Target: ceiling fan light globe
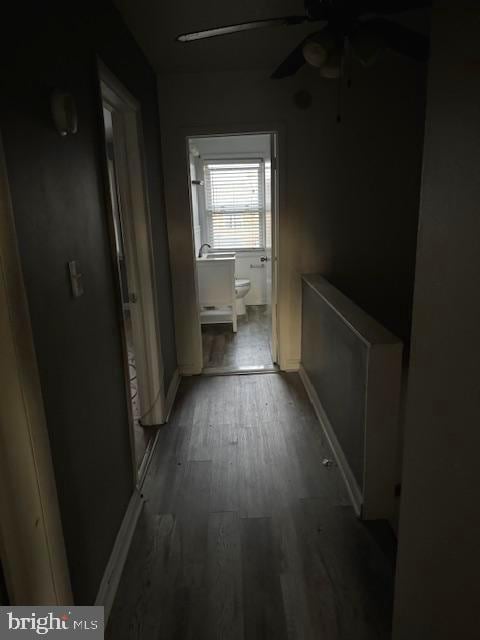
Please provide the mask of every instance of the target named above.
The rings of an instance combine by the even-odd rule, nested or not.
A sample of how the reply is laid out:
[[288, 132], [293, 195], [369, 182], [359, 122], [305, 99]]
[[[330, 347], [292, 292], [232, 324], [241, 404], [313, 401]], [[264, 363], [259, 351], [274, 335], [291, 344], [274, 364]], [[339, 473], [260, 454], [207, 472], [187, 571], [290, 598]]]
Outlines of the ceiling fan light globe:
[[321, 68], [327, 60], [328, 54], [327, 50], [321, 43], [313, 41], [307, 41], [303, 47], [303, 55], [308, 64], [314, 67]]
[[322, 77], [326, 79], [336, 79], [340, 78], [341, 74], [341, 70], [340, 67], [332, 67], [334, 66], [327, 65], [326, 67], [322, 67], [320, 71]]

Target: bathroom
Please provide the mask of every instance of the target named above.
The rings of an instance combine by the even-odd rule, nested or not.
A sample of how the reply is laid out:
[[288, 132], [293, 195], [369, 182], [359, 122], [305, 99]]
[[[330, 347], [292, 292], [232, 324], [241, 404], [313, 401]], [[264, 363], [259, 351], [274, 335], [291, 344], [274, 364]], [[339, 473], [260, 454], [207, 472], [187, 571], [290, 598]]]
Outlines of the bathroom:
[[264, 133], [192, 137], [188, 139], [191, 193], [192, 229], [194, 241], [199, 311], [202, 336], [203, 373], [216, 373], [275, 369], [276, 357], [274, 335], [275, 318], [271, 318], [275, 297], [275, 251], [272, 252], [272, 240], [275, 236], [275, 182], [272, 178], [272, 156], [275, 146], [275, 134]]

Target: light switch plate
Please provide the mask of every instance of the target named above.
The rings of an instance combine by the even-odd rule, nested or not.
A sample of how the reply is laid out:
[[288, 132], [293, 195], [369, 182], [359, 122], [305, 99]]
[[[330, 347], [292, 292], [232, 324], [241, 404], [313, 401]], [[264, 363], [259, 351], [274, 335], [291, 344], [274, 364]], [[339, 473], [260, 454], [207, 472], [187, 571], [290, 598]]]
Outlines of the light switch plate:
[[75, 298], [82, 296], [84, 292], [83, 283], [83, 275], [80, 271], [80, 265], [78, 261], [69, 261], [68, 264], [72, 294]]

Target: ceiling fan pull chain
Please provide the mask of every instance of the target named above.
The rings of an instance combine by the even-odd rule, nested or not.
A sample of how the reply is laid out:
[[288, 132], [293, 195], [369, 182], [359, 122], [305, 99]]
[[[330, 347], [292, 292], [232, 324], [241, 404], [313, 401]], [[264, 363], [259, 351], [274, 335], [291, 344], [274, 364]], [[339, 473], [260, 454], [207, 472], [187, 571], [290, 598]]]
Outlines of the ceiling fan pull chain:
[[342, 121], [342, 88], [343, 90], [342, 83], [342, 78], [343, 74], [341, 72], [338, 79], [337, 92], [337, 116], [336, 120], [339, 125]]
[[336, 120], [339, 125], [342, 121], [342, 114], [343, 100], [342, 102], [343, 94], [343, 80], [345, 71], [346, 63], [346, 59], [348, 55], [348, 51], [344, 46], [340, 63], [340, 72], [338, 77], [337, 94], [337, 116]]
[[347, 86], [350, 90], [352, 86], [353, 68], [353, 49], [347, 37], [345, 40], [345, 47], [347, 59], [346, 65], [347, 65], [346, 75], [347, 79]]

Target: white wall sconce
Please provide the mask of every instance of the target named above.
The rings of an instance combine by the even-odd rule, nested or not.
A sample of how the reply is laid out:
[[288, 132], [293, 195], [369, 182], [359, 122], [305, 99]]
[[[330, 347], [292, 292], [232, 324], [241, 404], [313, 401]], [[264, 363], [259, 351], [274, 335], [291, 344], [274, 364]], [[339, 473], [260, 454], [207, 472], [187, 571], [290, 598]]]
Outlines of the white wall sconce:
[[52, 114], [56, 129], [61, 136], [65, 136], [77, 133], [78, 127], [78, 118], [75, 100], [71, 94], [58, 90], [54, 90], [51, 97], [51, 104]]

